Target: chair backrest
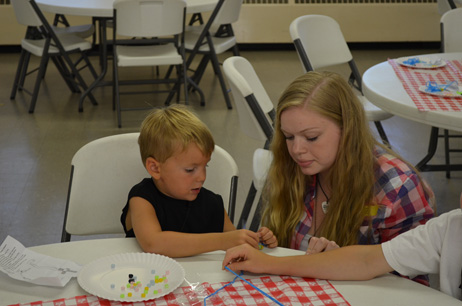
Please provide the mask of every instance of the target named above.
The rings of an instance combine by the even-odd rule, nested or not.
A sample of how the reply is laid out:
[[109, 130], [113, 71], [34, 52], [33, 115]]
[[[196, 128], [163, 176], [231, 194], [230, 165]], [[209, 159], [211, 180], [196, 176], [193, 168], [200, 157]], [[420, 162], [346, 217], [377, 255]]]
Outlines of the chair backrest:
[[306, 15], [296, 18], [290, 25], [289, 31], [303, 65], [305, 72], [318, 69], [327, 66], [342, 64], [350, 62], [353, 58], [339, 25], [333, 18], [322, 15]]
[[456, 8], [458, 9], [453, 9], [445, 13], [441, 18], [441, 32], [442, 52], [462, 52], [462, 8]]
[[238, 21], [240, 13], [243, 0], [224, 0], [224, 2], [216, 16], [213, 22], [213, 25], [218, 25], [231, 24]]
[[270, 140], [273, 133], [272, 121], [274, 114], [274, 106], [254, 69], [248, 60], [239, 56], [233, 56], [225, 60], [223, 64], [224, 73], [227, 77], [238, 113], [241, 130], [248, 136], [258, 140]]
[[438, 12], [440, 15], [444, 15], [446, 12], [451, 10], [457, 8], [457, 7], [454, 0], [437, 0], [437, 6]]
[[214, 151], [208, 164], [206, 180], [204, 184], [204, 187], [222, 196], [225, 208], [227, 208], [228, 214], [232, 222], [234, 222], [234, 217], [235, 211], [239, 172], [237, 164], [230, 154], [222, 148], [216, 145]]
[[130, 133], [111, 136], [98, 139], [87, 144], [77, 151], [72, 160], [72, 167], [62, 241], [68, 241], [71, 236], [65, 237], [66, 233], [73, 235], [87, 235], [124, 233], [120, 220], [121, 210], [125, 206], [130, 189], [144, 178], [149, 176], [141, 161], [138, 140], [139, 133]]
[[41, 26], [42, 24], [41, 20], [40, 19], [31, 5], [29, 0], [11, 0], [11, 3], [13, 7], [18, 23], [27, 26]]
[[117, 34], [130, 37], [153, 37], [175, 35], [183, 32], [184, 26], [184, 19], [186, 4], [185, 0], [116, 0], [113, 4], [115, 12]]
[[[141, 160], [138, 142], [139, 133], [129, 133], [100, 138], [87, 144], [77, 151], [72, 160], [72, 167], [63, 232], [62, 241], [69, 241], [71, 235], [124, 234], [120, 219], [122, 210], [126, 203], [130, 189], [143, 179], [149, 176]], [[237, 165], [230, 155], [219, 147], [216, 146], [207, 170], [207, 178], [205, 186], [214, 192], [222, 195], [225, 207], [230, 203], [229, 211], [234, 212], [238, 172]]]

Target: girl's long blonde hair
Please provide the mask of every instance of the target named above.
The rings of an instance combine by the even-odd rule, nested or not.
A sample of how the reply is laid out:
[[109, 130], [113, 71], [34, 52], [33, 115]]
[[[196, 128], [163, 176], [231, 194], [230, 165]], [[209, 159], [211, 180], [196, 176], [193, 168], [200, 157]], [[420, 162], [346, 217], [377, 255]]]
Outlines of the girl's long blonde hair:
[[294, 231], [304, 212], [304, 199], [307, 186], [312, 182], [313, 178], [302, 173], [300, 168], [293, 160], [289, 154], [284, 136], [281, 130], [281, 114], [287, 109], [293, 107], [305, 107], [333, 120], [340, 127], [342, 135], [336, 159], [331, 168], [327, 183], [330, 184], [332, 192], [330, 200], [329, 212], [325, 216], [319, 235], [336, 242], [341, 246], [356, 244], [358, 239], [358, 232], [365, 216], [365, 209], [367, 205], [374, 205], [374, 172], [375, 158], [373, 153], [375, 145], [380, 145], [371, 134], [364, 110], [362, 105], [346, 81], [338, 74], [326, 72], [309, 72], [293, 81], [283, 93], [279, 100], [271, 148], [274, 158], [268, 174], [265, 192], [266, 208], [263, 213], [262, 224], [270, 228], [278, 239], [279, 245], [289, 247]]

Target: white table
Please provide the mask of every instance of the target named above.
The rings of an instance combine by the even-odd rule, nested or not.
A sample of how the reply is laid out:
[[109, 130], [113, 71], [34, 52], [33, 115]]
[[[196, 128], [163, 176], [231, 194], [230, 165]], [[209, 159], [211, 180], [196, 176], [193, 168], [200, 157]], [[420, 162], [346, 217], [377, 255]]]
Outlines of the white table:
[[[461, 305], [459, 301], [438, 291], [406, 279], [389, 274], [369, 281], [332, 281], [333, 286], [339, 291], [352, 306], [362, 305], [366, 306], [414, 305], [448, 305]], [[32, 247], [31, 250], [44, 254], [74, 261], [84, 265], [96, 259], [109, 255], [130, 252], [140, 252], [141, 250], [135, 239], [125, 238], [114, 238], [61, 243]], [[0, 278], [0, 306], [43, 300], [50, 300], [88, 294], [78, 286], [77, 279], [72, 279], [64, 288], [60, 288], [39, 286], [15, 280], [1, 273]], [[185, 278], [189, 283], [200, 282], [207, 282], [212, 283], [232, 280], [234, 275], [221, 269], [224, 252], [218, 251], [190, 257], [176, 259], [183, 267], [186, 273]], [[302, 252], [283, 248], [265, 249], [265, 252], [278, 256], [303, 254]], [[251, 276], [246, 275], [245, 277], [260, 277], [255, 275]], [[189, 285], [186, 281], [181, 286]]]
[[[35, 0], [42, 11], [56, 14], [92, 17], [99, 21], [99, 32], [102, 49], [101, 73], [98, 77], [80, 97], [79, 106], [79, 112], [83, 112], [83, 102], [85, 98], [95, 87], [108, 85], [112, 85], [112, 81], [108, 82], [103, 81], [108, 69], [107, 64], [107, 43], [106, 24], [108, 20], [113, 18], [113, 4], [114, 0]], [[205, 12], [212, 12], [193, 50], [190, 54], [187, 60], [187, 68], [190, 66], [202, 43], [205, 40], [214, 19], [225, 0], [186, 0], [186, 10], [188, 14], [199, 14]], [[188, 76], [188, 81], [200, 95], [201, 99], [201, 105], [205, 105], [205, 98], [201, 89]]]
[[[37, 3], [42, 10], [48, 12], [56, 14], [96, 17], [102, 17], [113, 18], [113, 4], [114, 0], [36, 0]], [[186, 0], [188, 13], [198, 13], [212, 11], [217, 4], [218, 0]]]
[[[403, 87], [401, 82], [388, 62], [383, 62], [368, 69], [364, 74], [362, 80], [362, 87], [365, 97], [378, 107], [397, 116], [428, 125], [433, 126], [427, 155], [415, 166], [422, 171], [446, 171], [446, 165], [428, 165], [427, 163], [433, 156], [436, 150], [439, 128], [462, 132], [462, 112], [429, 111], [427, 112], [419, 111], [414, 103]], [[433, 57], [451, 60], [462, 60], [462, 53], [447, 53], [443, 54], [437, 54], [421, 55], [427, 57]], [[451, 170], [462, 170], [462, 165], [451, 165]]]

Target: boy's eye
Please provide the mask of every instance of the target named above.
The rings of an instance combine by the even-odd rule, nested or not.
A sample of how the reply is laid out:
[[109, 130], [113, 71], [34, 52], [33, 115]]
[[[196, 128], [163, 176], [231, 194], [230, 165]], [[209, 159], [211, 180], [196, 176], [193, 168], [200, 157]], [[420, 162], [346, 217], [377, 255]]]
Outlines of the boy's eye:
[[307, 140], [311, 142], [314, 141], [316, 141], [318, 137], [317, 136], [315, 137], [307, 137]]
[[190, 173], [194, 171], [194, 168], [188, 168], [184, 170], [188, 173]]

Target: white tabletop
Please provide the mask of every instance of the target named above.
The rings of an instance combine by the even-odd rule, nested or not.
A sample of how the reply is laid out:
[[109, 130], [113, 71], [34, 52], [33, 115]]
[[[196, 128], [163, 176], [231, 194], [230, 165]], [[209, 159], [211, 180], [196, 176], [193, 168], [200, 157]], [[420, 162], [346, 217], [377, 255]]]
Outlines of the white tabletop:
[[[37, 3], [42, 10], [48, 12], [56, 14], [96, 17], [113, 17], [113, 4], [114, 0], [36, 0]], [[198, 13], [212, 11], [215, 7], [218, 1], [219, 0], [186, 0], [188, 13]]]
[[[436, 127], [457, 131], [462, 131], [462, 112], [429, 111], [427, 112], [419, 111], [414, 103], [406, 92], [401, 82], [396, 75], [391, 65], [387, 62], [383, 62], [370, 68], [364, 73], [362, 81], [363, 92], [366, 97], [372, 103], [386, 111], [398, 116], [411, 120]], [[433, 57], [451, 60], [462, 60], [462, 53], [448, 53], [444, 54], [437, 54], [423, 55], [426, 57]]]
[[[460, 305], [460, 301], [438, 291], [406, 279], [389, 274], [369, 281], [332, 281], [333, 286], [337, 289], [352, 306], [362, 305], [366, 306], [412, 305]], [[112, 239], [102, 239], [53, 244], [34, 247], [30, 249], [43, 254], [75, 261], [83, 265], [102, 257], [114, 254], [133, 252], [140, 252], [141, 250], [135, 239], [123, 238], [114, 238]], [[73, 279], [63, 288], [39, 286], [12, 279], [0, 272], [0, 306], [12, 304], [71, 297], [88, 294], [78, 286], [77, 280]], [[207, 282], [212, 283], [217, 282], [230, 281], [234, 278], [232, 274], [221, 269], [224, 252], [218, 251], [190, 257], [175, 259], [186, 269], [185, 282], [181, 285], [187, 287], [188, 283], [200, 282]], [[264, 251], [276, 256], [282, 256], [304, 254], [298, 251], [282, 248], [266, 249]], [[255, 275], [251, 276], [245, 274], [245, 278], [260, 277]]]

